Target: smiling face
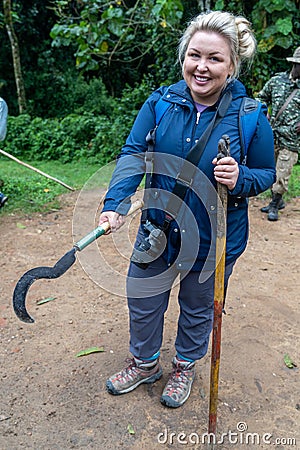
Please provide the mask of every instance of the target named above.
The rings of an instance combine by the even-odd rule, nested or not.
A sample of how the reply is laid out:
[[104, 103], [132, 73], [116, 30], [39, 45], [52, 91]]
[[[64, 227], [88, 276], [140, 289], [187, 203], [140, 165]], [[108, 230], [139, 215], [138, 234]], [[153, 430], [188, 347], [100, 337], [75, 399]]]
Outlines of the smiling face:
[[232, 64], [229, 44], [222, 36], [214, 32], [199, 31], [194, 34], [189, 43], [185, 56], [183, 64], [183, 75], [185, 80], [191, 91], [191, 95], [196, 102], [206, 105], [212, 105], [217, 101], [222, 90], [225, 85], [228, 76], [232, 75], [234, 69]]

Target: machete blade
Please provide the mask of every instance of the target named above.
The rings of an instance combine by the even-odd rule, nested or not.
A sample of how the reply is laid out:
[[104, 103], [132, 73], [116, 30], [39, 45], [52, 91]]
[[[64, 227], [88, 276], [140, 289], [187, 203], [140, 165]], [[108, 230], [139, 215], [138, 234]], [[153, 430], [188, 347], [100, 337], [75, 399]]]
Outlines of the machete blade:
[[68, 252], [52, 267], [40, 267], [34, 268], [25, 273], [19, 280], [14, 290], [13, 297], [13, 306], [15, 313], [20, 320], [27, 323], [33, 323], [34, 319], [28, 314], [26, 307], [26, 296], [29, 289], [33, 282], [39, 279], [52, 279], [57, 278], [64, 274], [74, 263], [76, 259], [75, 256], [76, 249], [74, 247]]

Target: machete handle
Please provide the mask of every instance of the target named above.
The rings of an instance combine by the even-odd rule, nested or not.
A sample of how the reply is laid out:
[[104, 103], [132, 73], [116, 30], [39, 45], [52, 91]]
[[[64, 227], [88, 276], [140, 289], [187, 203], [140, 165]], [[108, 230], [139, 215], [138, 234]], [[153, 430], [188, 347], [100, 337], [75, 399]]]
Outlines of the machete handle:
[[[79, 251], [83, 250], [85, 248], [109, 230], [110, 226], [109, 222], [107, 221], [93, 230], [88, 234], [81, 239], [81, 240], [74, 244], [75, 249]], [[138, 210], [142, 208], [144, 204], [142, 200], [138, 200], [133, 203], [132, 204], [127, 214], [128, 217]]]

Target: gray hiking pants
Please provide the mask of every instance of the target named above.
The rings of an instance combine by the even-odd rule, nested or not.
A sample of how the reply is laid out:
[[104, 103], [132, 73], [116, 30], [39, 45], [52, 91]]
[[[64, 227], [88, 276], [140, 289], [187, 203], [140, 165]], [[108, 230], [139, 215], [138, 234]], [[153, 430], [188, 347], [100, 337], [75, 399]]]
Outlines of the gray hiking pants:
[[[194, 360], [201, 359], [207, 352], [210, 334], [212, 329], [214, 302], [214, 272], [203, 282], [199, 283], [200, 272], [181, 273], [174, 267], [170, 269], [162, 258], [158, 258], [144, 270], [131, 263], [129, 269], [127, 283], [127, 290], [130, 321], [130, 352], [139, 359], [147, 359], [159, 352], [163, 339], [164, 317], [168, 307], [171, 287], [175, 286], [174, 290], [178, 293], [178, 300], [180, 309], [175, 344], [176, 351], [185, 358]], [[229, 277], [233, 271], [234, 262], [227, 265], [225, 271], [225, 287], [227, 287]]]

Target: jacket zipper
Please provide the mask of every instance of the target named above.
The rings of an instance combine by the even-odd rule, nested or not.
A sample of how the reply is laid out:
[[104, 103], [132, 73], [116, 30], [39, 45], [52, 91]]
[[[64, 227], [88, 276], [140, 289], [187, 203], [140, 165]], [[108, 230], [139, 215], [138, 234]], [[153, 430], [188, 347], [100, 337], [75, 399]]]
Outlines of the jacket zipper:
[[197, 112], [196, 119], [196, 121], [193, 127], [192, 134], [192, 142], [194, 141], [195, 131], [196, 133], [196, 128], [199, 122], [201, 113], [199, 112]]

